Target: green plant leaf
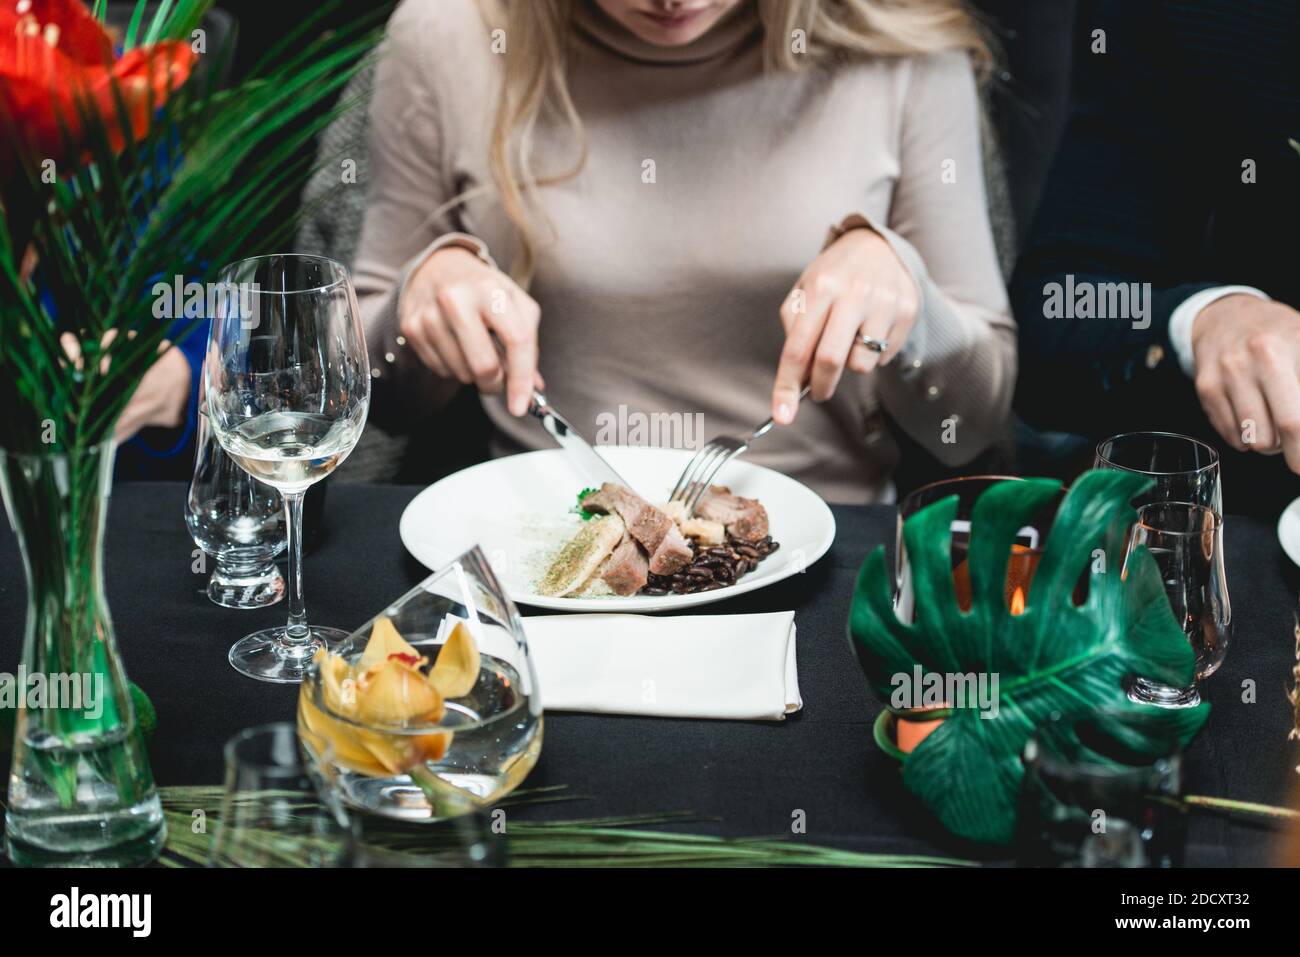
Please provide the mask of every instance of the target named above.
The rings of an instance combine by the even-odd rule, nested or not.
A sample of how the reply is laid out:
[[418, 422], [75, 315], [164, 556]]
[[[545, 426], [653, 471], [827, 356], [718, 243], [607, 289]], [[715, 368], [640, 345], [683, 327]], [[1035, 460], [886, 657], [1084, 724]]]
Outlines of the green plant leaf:
[[[918, 664], [926, 673], [997, 675], [997, 716], [983, 716], [977, 707], [959, 707], [904, 760], [903, 782], [954, 834], [978, 842], [1007, 843], [1013, 835], [1022, 774], [1021, 753], [1030, 734], [1056, 712], [1067, 718], [1096, 716], [1099, 729], [1138, 754], [1155, 755], [1171, 738], [1185, 745], [1207, 719], [1209, 704], [1186, 709], [1160, 709], [1130, 703], [1122, 684], [1133, 675], [1175, 686], [1187, 686], [1194, 679], [1195, 655], [1173, 616], [1154, 560], [1142, 546], [1124, 561], [1128, 530], [1135, 516], [1131, 500], [1151, 483], [1140, 475], [1098, 469], [1082, 476], [1060, 503], [1031, 584], [1024, 613], [1013, 616], [1006, 605], [1005, 586], [1008, 563], [1017, 532], [1060, 492], [1060, 483], [1044, 479], [999, 483], [982, 494], [972, 513], [969, 555], [972, 601], [968, 613], [958, 606], [951, 561], [951, 527], [957, 505], [956, 496], [940, 500], [907, 519], [903, 533], [912, 576], [916, 622], [902, 623], [892, 608], [893, 579], [881, 547], [871, 553], [861, 568], [850, 612], [849, 631], [860, 664], [874, 690], [888, 701], [897, 674], [911, 675]], [[1089, 592], [1082, 606], [1074, 605], [1075, 586], [1086, 572]], [[1142, 719], [1131, 723], [1111, 717], [1124, 712]]]
[[579, 515], [584, 522], [589, 520], [595, 517], [595, 513], [587, 511], [582, 505], [584, 499], [598, 491], [599, 489], [588, 487], [583, 489], [576, 495], [576, 502], [572, 510]]
[[143, 45], [150, 45], [156, 42], [163, 34], [168, 25], [168, 17], [175, 0], [160, 0], [157, 8], [153, 15], [152, 21], [144, 37]]
[[123, 48], [129, 50], [137, 46], [137, 39], [141, 25], [148, 7], [148, 0], [137, 0], [136, 6], [132, 13], [123, 42]]
[[[702, 819], [688, 812], [666, 812], [636, 816], [537, 821], [512, 819], [508, 834], [510, 867], [856, 867], [973, 867], [974, 861], [922, 855], [867, 853], [843, 850], [775, 837], [728, 838], [647, 828], [696, 822]], [[169, 825], [167, 844], [161, 863], [167, 866], [204, 865], [208, 860], [211, 842], [218, 828], [211, 825], [199, 834], [191, 828], [194, 808], [206, 808], [216, 815], [223, 802], [222, 788], [209, 786], [160, 787], [159, 791]], [[366, 818], [360, 838], [366, 849], [386, 851], [409, 864], [419, 864], [422, 855], [455, 850], [463, 839], [455, 834], [378, 817]], [[276, 853], [280, 867], [309, 867], [310, 852], [321, 840], [259, 828], [244, 830], [244, 838]], [[518, 790], [494, 806], [513, 807], [579, 799], [560, 786]], [[233, 806], [261, 801], [279, 792], [240, 792], [229, 796]], [[320, 807], [312, 801], [300, 805], [308, 814]]]

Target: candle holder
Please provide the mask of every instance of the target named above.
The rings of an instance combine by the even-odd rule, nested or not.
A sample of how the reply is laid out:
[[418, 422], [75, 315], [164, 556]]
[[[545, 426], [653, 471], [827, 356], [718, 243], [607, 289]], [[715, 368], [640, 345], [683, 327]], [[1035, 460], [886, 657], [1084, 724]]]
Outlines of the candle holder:
[[[993, 482], [978, 495], [970, 512], [967, 557], [969, 598], [953, 568], [953, 537], [960, 496], [950, 494], [921, 508], [903, 522], [901, 545], [905, 551], [913, 603], [906, 620], [895, 607], [900, 583], [880, 546], [862, 564], [850, 612], [849, 637], [868, 682], [889, 707], [874, 729], [878, 745], [901, 761], [904, 784], [956, 835], [973, 841], [1007, 844], [1014, 835], [1023, 769], [1020, 756], [1030, 735], [1055, 714], [1067, 719], [1093, 716], [1099, 733], [1113, 732], [1134, 753], [1157, 753], [1172, 734], [1184, 747], [1206, 720], [1209, 706], [1160, 710], [1128, 701], [1124, 682], [1135, 676], [1177, 686], [1191, 683], [1196, 659], [1171, 611], [1155, 561], [1141, 545], [1126, 556], [1126, 536], [1135, 514], [1131, 501], [1151, 483], [1143, 476], [1098, 469], [1082, 476], [1062, 499], [1062, 483], [1042, 478]], [[1024, 529], [1055, 503], [1055, 510], [1030, 578], [1022, 607], [1008, 600], [1007, 580]], [[898, 721], [934, 722], [936, 715], [944, 719], [906, 749], [898, 734]], [[1126, 712], [1145, 715], [1136, 730], [1111, 718]]]
[[[918, 488], [906, 496], [899, 505], [895, 549], [895, 607], [901, 619], [912, 621], [915, 601], [911, 585], [911, 575], [903, 533], [905, 522], [922, 509], [952, 495], [958, 502], [951, 525], [950, 555], [958, 603], [964, 612], [970, 609], [972, 599], [969, 566], [969, 550], [971, 523], [976, 502], [985, 491], [1001, 482], [1019, 482], [1025, 479], [1008, 476], [982, 475], [940, 481]], [[1042, 548], [1063, 495], [1063, 491], [1029, 516], [1012, 543], [1006, 578], [1006, 601], [1014, 614], [1023, 611], [1030, 583], [1042, 554]]]

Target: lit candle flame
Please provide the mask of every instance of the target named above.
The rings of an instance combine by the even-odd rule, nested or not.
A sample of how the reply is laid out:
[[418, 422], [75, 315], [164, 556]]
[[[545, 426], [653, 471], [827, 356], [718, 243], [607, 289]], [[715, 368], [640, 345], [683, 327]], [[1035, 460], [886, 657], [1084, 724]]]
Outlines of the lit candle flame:
[[1024, 612], [1026, 604], [1025, 594], [1022, 588], [1017, 587], [1010, 598], [1009, 608], [1011, 615], [1019, 615]]

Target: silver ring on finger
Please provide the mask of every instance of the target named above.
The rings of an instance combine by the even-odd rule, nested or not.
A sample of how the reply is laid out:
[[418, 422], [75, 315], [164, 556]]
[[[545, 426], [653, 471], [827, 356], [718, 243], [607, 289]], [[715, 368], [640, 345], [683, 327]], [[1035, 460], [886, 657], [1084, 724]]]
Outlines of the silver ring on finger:
[[887, 340], [877, 338], [864, 334], [859, 334], [858, 339], [859, 344], [871, 351], [879, 354], [887, 351], [889, 345]]

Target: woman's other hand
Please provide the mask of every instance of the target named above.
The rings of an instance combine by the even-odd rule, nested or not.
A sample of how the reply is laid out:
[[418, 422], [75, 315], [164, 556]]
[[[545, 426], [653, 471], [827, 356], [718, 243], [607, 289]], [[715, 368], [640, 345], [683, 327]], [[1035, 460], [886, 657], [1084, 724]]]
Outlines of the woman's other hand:
[[[505, 388], [509, 412], [519, 417], [528, 411], [533, 386], [542, 387], [538, 369], [538, 339], [539, 305], [510, 278], [461, 247], [445, 247], [434, 252], [408, 279], [400, 304], [399, 331], [424, 364], [438, 376], [474, 385], [483, 393], [498, 394]], [[504, 360], [493, 340], [493, 334], [505, 350]]]
[[[779, 310], [786, 336], [772, 395], [773, 420], [782, 425], [794, 422], [802, 386], [810, 382], [812, 399], [820, 402], [832, 397], [846, 368], [863, 375], [892, 360], [909, 336], [918, 315], [920, 294], [915, 282], [882, 235], [865, 227], [850, 230], [825, 249], [805, 270]], [[888, 343], [884, 353], [873, 352], [861, 343], [862, 334]]]

